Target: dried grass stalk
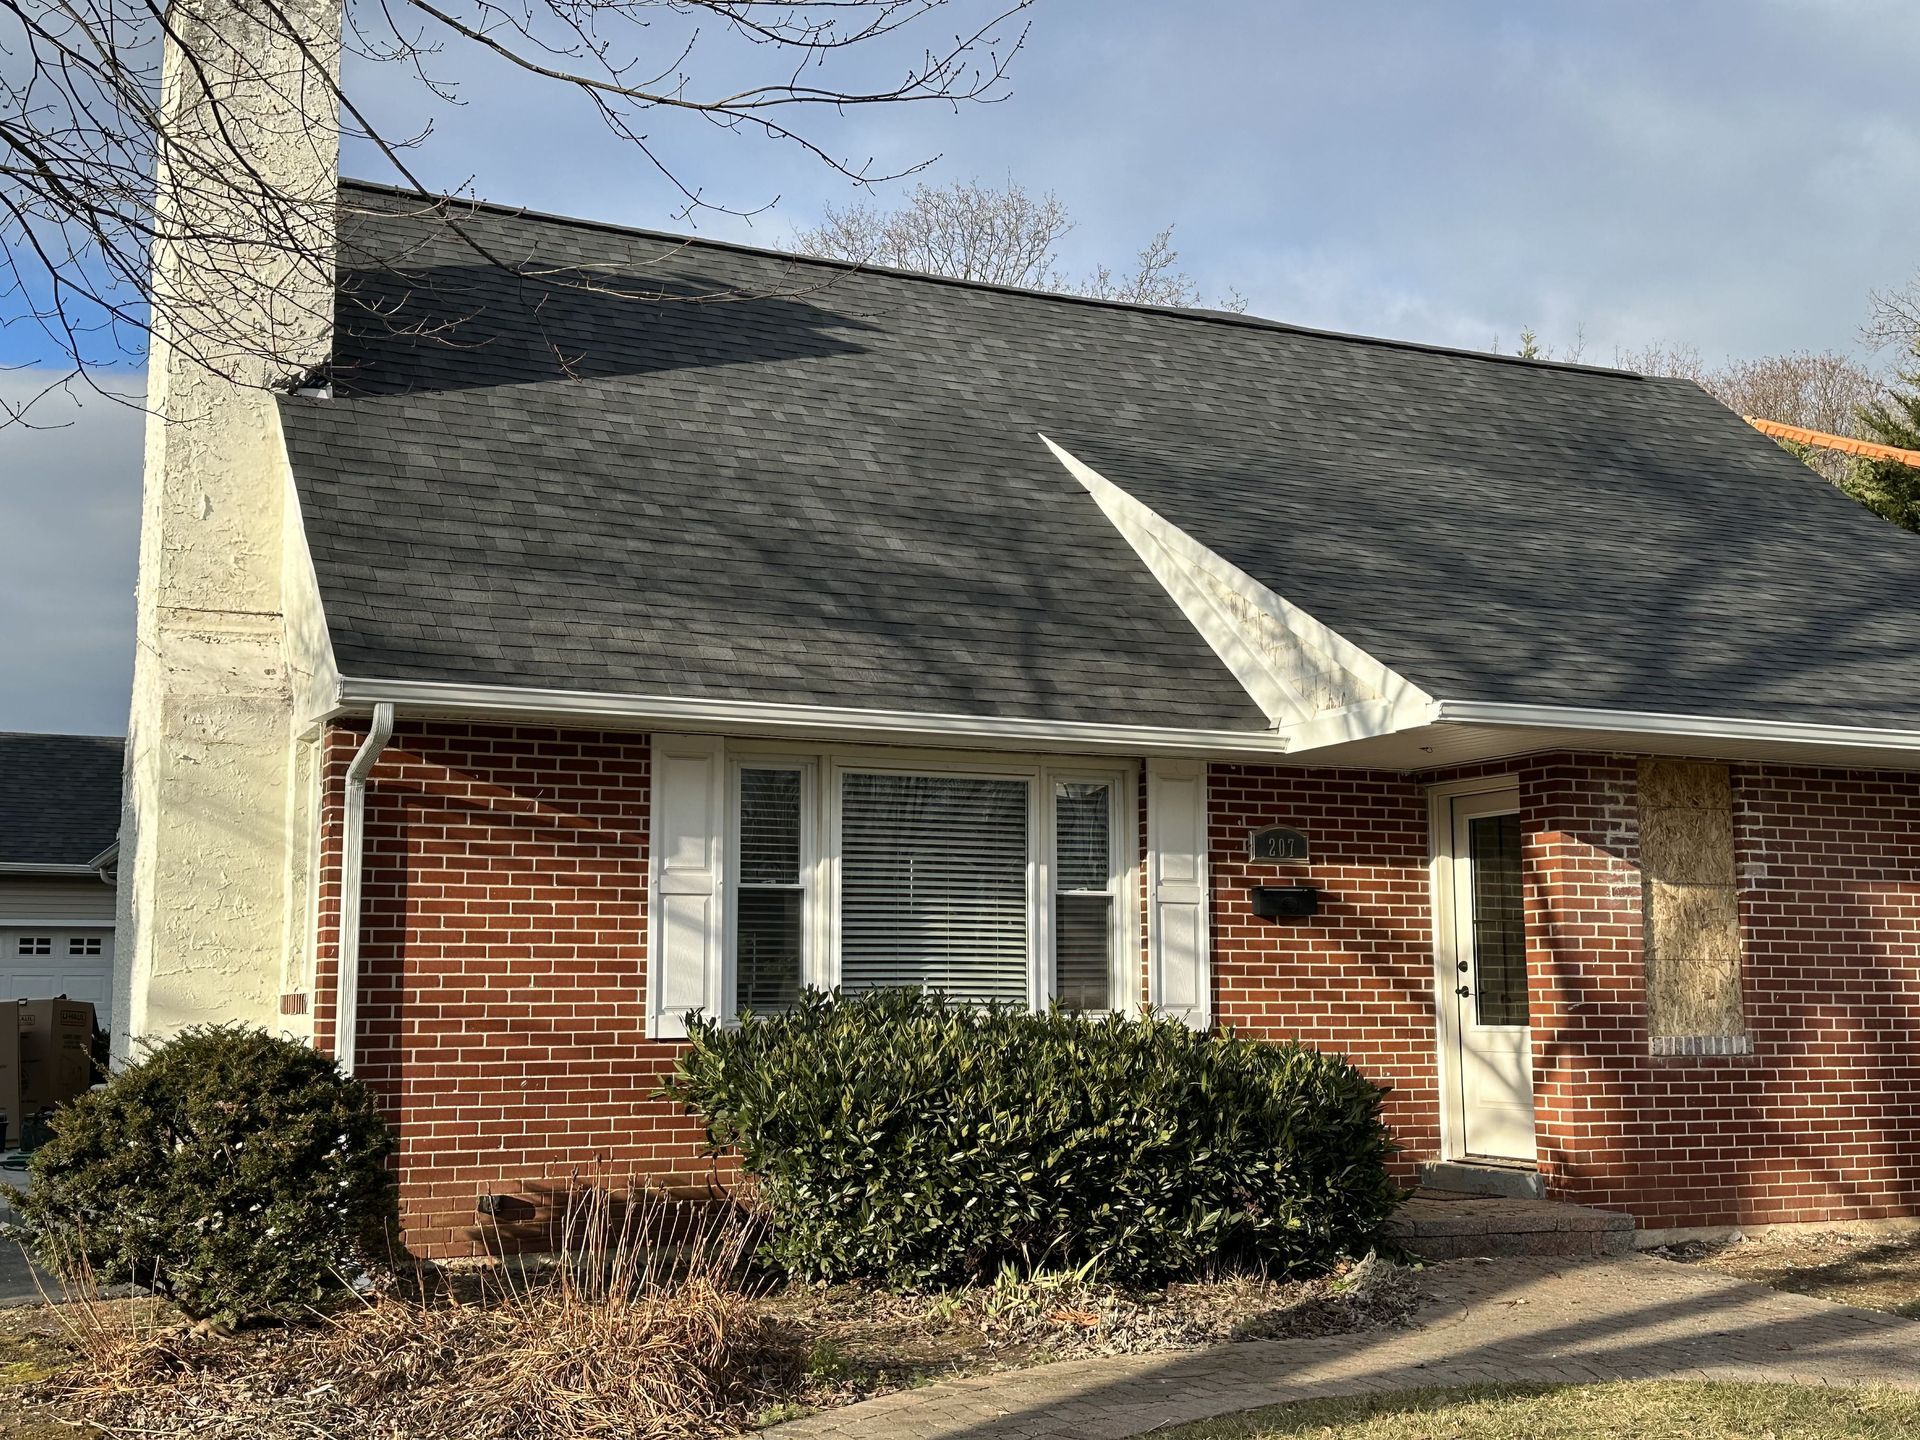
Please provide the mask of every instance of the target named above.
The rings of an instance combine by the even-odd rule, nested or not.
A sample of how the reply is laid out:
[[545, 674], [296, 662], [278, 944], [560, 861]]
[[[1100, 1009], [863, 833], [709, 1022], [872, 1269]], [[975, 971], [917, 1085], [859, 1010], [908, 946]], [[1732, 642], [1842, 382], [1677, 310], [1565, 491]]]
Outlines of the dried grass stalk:
[[571, 1188], [558, 1253], [548, 1264], [503, 1265], [481, 1275], [421, 1281], [412, 1300], [393, 1292], [307, 1328], [220, 1338], [177, 1327], [160, 1335], [114, 1337], [103, 1328], [84, 1365], [58, 1385], [58, 1400], [108, 1435], [324, 1440], [393, 1435], [428, 1440], [669, 1440], [727, 1433], [747, 1422], [768, 1371], [785, 1368], [772, 1330], [741, 1285], [753, 1237], [737, 1214], [681, 1206], [650, 1192], [586, 1182]]

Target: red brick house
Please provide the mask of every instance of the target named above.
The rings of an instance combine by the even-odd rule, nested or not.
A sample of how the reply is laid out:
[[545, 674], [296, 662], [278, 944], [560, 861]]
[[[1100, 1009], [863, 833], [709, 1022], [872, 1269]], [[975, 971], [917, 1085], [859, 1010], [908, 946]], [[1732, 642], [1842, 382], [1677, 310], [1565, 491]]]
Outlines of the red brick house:
[[1385, 1083], [1406, 1169], [1444, 1162], [1456, 1184], [1525, 1189], [1631, 1212], [1646, 1230], [1920, 1216], [1920, 542], [1858, 508], [1688, 382], [1307, 331], [1257, 319], [1025, 293], [478, 207], [450, 231], [418, 196], [348, 186], [331, 362], [278, 404], [290, 477], [287, 575], [291, 724], [311, 802], [272, 844], [315, 879], [291, 901], [278, 1010], [375, 1087], [397, 1125], [410, 1238], [431, 1254], [482, 1244], [478, 1211], [533, 1205], [589, 1160], [681, 1181], [706, 1174], [693, 1126], [655, 1095], [689, 1013], [775, 1008], [802, 986], [924, 985], [1017, 1003], [1137, 1008], [1338, 1049]]

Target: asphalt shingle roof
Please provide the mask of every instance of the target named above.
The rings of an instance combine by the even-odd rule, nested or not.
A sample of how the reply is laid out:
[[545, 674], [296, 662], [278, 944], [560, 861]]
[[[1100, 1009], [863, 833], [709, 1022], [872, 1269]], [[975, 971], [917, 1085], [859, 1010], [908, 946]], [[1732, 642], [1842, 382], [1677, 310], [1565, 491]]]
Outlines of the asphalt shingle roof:
[[1323, 334], [1233, 317], [1097, 304], [881, 272], [852, 273], [791, 257], [481, 208], [462, 225], [509, 266], [595, 267], [608, 286], [682, 296], [639, 301], [522, 279], [482, 260], [408, 198], [350, 186], [334, 399], [286, 397], [282, 414], [338, 660], [344, 674], [1217, 728], [1261, 728], [1263, 718], [1039, 438], [1040, 432], [1436, 697], [1851, 723], [1920, 724], [1920, 540], [1864, 512], [1689, 383]]
[[86, 864], [117, 839], [121, 815], [121, 784], [124, 744], [121, 738], [0, 732], [0, 864]]

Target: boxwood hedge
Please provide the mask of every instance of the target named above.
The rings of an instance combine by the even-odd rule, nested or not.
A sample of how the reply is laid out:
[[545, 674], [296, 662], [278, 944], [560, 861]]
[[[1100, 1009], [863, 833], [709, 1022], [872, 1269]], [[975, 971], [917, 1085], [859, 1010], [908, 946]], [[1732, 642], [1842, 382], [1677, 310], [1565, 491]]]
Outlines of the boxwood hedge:
[[766, 1257], [791, 1273], [820, 1280], [864, 1278], [903, 1287], [959, 1282], [1013, 1267], [1093, 1264], [1116, 1284], [1148, 1285], [1225, 1266], [1257, 1265], [1277, 1274], [1312, 1273], [1367, 1248], [1402, 1196], [1384, 1167], [1392, 1146], [1381, 1120], [1382, 1090], [1337, 1055], [1195, 1031], [1166, 1017], [1102, 1018], [965, 1005], [921, 992], [889, 991], [849, 998], [810, 992], [792, 1011], [727, 1027], [696, 1019], [668, 1090], [702, 1118], [713, 1150], [735, 1151], [752, 1177], [769, 1226]]
[[50, 1139], [31, 1157], [31, 1183], [19, 1203], [25, 1238], [46, 1265], [69, 1276], [86, 1275], [99, 1284], [143, 1284], [173, 1299], [188, 1317], [231, 1325], [253, 1320], [295, 1318], [340, 1295], [364, 1272], [391, 1262], [396, 1244], [396, 1184], [386, 1165], [395, 1143], [365, 1086], [342, 1075], [334, 1060], [300, 1043], [237, 1025], [194, 1027], [154, 1046], [103, 1086], [60, 1106]]

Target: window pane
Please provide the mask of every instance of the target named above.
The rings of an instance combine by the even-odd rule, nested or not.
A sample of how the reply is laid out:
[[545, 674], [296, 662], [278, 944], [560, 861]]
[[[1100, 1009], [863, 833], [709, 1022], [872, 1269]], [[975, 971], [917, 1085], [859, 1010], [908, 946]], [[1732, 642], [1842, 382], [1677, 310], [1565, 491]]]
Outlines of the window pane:
[[1520, 1026], [1529, 1023], [1521, 870], [1520, 822], [1517, 814], [1474, 818], [1469, 821], [1470, 860], [1473, 896], [1474, 983], [1478, 1023], [1484, 1026]]
[[841, 827], [841, 986], [850, 992], [894, 986], [937, 989], [965, 1001], [1028, 1002], [1028, 784], [1024, 781], [986, 778], [850, 774], [843, 777]]
[[736, 1008], [764, 1013], [785, 1009], [796, 1002], [801, 987], [802, 935], [802, 892], [798, 889], [747, 889], [738, 892], [736, 922]]
[[793, 770], [743, 770], [740, 777], [740, 879], [743, 884], [793, 884], [799, 881], [800, 849], [801, 774]]
[[1110, 879], [1110, 786], [1099, 783], [1062, 782], [1055, 786], [1056, 824], [1055, 889], [1060, 890], [1107, 890]]
[[1105, 1010], [1110, 1008], [1110, 916], [1112, 900], [1108, 895], [1069, 894], [1057, 896], [1055, 916], [1056, 944], [1055, 998], [1066, 1007], [1085, 1010]]

